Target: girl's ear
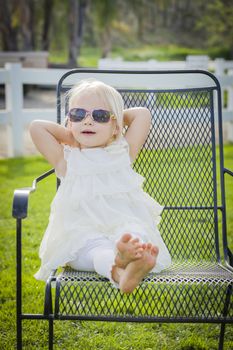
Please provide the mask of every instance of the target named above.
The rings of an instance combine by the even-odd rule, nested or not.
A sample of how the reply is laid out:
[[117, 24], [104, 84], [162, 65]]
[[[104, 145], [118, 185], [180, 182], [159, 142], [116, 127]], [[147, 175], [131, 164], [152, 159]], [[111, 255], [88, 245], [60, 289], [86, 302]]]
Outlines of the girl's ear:
[[115, 135], [115, 137], [119, 134], [120, 130], [120, 128], [118, 124], [116, 124], [115, 127], [113, 134], [114, 137]]

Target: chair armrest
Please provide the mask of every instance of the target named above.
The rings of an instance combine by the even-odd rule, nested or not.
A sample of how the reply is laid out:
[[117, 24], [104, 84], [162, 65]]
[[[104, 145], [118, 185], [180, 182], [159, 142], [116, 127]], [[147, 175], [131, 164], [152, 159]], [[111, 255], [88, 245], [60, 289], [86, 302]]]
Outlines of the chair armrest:
[[52, 169], [47, 172], [41, 175], [33, 181], [32, 186], [33, 187], [29, 187], [18, 189], [17, 188], [14, 192], [13, 201], [12, 212], [12, 216], [17, 219], [23, 219], [27, 217], [28, 209], [28, 202], [30, 193], [34, 192], [36, 190], [36, 186], [38, 182], [39, 182], [50, 175], [56, 170]]
[[233, 172], [230, 170], [226, 168], [223, 169], [224, 173], [225, 175], [225, 173], [233, 177]]
[[228, 247], [228, 251], [229, 263], [232, 268], [233, 266], [233, 255], [230, 249]]

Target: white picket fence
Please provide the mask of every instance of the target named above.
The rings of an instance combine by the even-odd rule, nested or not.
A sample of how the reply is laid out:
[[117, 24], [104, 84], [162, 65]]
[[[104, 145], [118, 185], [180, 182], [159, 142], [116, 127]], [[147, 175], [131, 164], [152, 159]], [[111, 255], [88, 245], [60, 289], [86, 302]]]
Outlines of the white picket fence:
[[[6, 156], [10, 157], [15, 156], [20, 156], [25, 154], [24, 130], [33, 119], [56, 120], [56, 112], [55, 108], [49, 109], [25, 109], [23, 105], [24, 98], [23, 95], [23, 85], [31, 84], [32, 85], [53, 86], [55, 96], [55, 87], [59, 79], [68, 70], [60, 69], [48, 69], [22, 68], [21, 64], [17, 63], [9, 63], [5, 65], [4, 69], [0, 69], [0, 84], [5, 85], [5, 101], [6, 109], [0, 111], [0, 128], [4, 126], [6, 134], [5, 139], [8, 145], [1, 145], [7, 148]], [[227, 104], [223, 110], [223, 116], [225, 128], [224, 137], [226, 141], [233, 141], [233, 61], [225, 61], [221, 59], [211, 63], [211, 70], [215, 69], [215, 73], [220, 82], [223, 93], [227, 90]], [[115, 66], [110, 68], [119, 69], [130, 69], [128, 70], [141, 69], [143, 70], [148, 69], [154, 70], [165, 69], [176, 69], [199, 68], [204, 68], [194, 64], [192, 59], [185, 68], [175, 62], [168, 62], [158, 63], [156, 67], [155, 62], [150, 67], [149, 63], [142, 62], [136, 67], [134, 62], [128, 62], [126, 67], [125, 65], [120, 68]], [[107, 63], [103, 68], [103, 61], [99, 63], [99, 68], [110, 69]], [[116, 76], [111, 80], [113, 85], [116, 81]], [[210, 68], [209, 63], [206, 68]]]
[[104, 58], [99, 60], [98, 65], [98, 69], [115, 69], [119, 70], [123, 69], [136, 70], [172, 70], [200, 69], [207, 70], [215, 72], [216, 75], [222, 75], [227, 70], [233, 69], [233, 61], [227, 61], [222, 58], [218, 58], [214, 60], [210, 60], [208, 56], [204, 55], [187, 55], [186, 60], [180, 61], [159, 61], [152, 59], [145, 61], [124, 61], [122, 57], [112, 58]]

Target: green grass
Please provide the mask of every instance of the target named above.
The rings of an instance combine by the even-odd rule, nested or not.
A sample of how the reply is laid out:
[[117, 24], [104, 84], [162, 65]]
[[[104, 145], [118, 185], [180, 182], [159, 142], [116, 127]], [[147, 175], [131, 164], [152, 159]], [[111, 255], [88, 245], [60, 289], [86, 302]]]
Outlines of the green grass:
[[185, 60], [187, 55], [198, 55], [207, 54], [207, 51], [202, 49], [196, 49], [174, 45], [143, 45], [143, 46], [124, 49], [119, 47], [113, 48], [112, 52], [112, 56], [115, 57], [119, 56], [123, 57], [126, 61], [145, 61], [153, 59], [160, 61], [179, 60]]
[[[97, 67], [98, 65], [98, 61], [101, 57], [101, 54], [100, 49], [93, 47], [83, 47], [77, 61], [78, 61], [78, 65], [82, 67]], [[49, 54], [49, 62], [53, 64], [66, 64], [68, 61], [68, 57], [67, 53], [63, 50], [51, 50]]]
[[[159, 324], [143, 324], [69, 321], [61, 322], [55, 321], [55, 349], [96, 349], [127, 350], [131, 349], [140, 350], [152, 349], [161, 350], [205, 350], [217, 349], [219, 330], [219, 325]], [[0, 160], [0, 194], [1, 198], [0, 221], [1, 277], [0, 296], [1, 300], [0, 323], [1, 334], [0, 341], [0, 349], [15, 349], [15, 259], [15, 221], [11, 216], [11, 210], [13, 190], [17, 188], [29, 186], [34, 178], [51, 167], [40, 157], [30, 157], [5, 160]], [[50, 203], [55, 193], [55, 176], [49, 178], [38, 185], [38, 191], [31, 196], [28, 218], [24, 220], [23, 241], [23, 312], [43, 313], [44, 283], [34, 279], [33, 275], [39, 267], [38, 248], [47, 223]], [[46, 321], [23, 321], [24, 338], [24, 349], [47, 349], [46, 339], [48, 327]], [[228, 176], [226, 177], [229, 244], [233, 251], [233, 180]], [[224, 145], [225, 167], [233, 169], [233, 145]], [[233, 337], [232, 326], [226, 326], [225, 350], [233, 349]]]
[[[152, 59], [160, 61], [164, 61], [185, 60], [187, 55], [206, 55], [213, 59], [217, 57], [224, 57], [225, 51], [217, 48], [201, 49], [186, 47], [179, 46], [170, 44], [172, 45], [135, 45], [132, 47], [120, 47], [114, 46], [108, 56], [112, 58], [121, 57], [127, 61], [146, 61]], [[82, 67], [98, 67], [98, 61], [101, 57], [101, 51], [99, 47], [82, 46], [80, 54], [78, 58], [78, 64]], [[68, 57], [66, 50], [51, 50], [49, 54], [49, 63], [62, 64], [67, 63]]]

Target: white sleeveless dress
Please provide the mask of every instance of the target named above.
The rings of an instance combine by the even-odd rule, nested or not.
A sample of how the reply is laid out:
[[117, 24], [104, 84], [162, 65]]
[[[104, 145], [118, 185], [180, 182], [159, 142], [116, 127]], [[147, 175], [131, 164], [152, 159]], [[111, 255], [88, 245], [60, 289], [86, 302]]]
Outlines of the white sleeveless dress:
[[124, 137], [120, 139], [105, 147], [82, 149], [65, 146], [64, 151], [64, 156], [67, 162], [67, 171], [65, 177], [61, 179], [61, 184], [52, 202], [49, 222], [40, 247], [41, 268], [35, 275], [36, 279], [46, 280], [52, 270], [76, 259], [79, 251], [87, 241], [101, 237], [105, 237], [114, 242], [125, 232], [137, 232], [144, 242], [151, 242], [160, 248], [156, 265], [152, 272], [159, 272], [171, 264], [171, 258], [157, 227], [163, 207], [141, 189], [144, 178], [132, 169], [129, 153], [129, 147]]

